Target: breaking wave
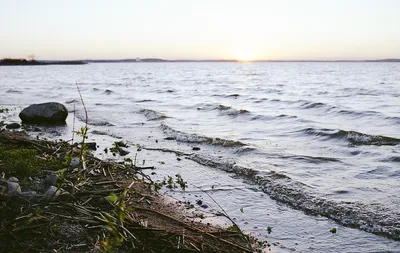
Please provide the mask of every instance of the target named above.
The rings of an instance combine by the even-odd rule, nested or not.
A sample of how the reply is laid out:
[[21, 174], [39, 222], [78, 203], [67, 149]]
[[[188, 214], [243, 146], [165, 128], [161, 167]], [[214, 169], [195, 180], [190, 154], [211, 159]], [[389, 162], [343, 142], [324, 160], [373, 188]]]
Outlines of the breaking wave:
[[354, 131], [339, 130], [327, 129], [320, 129], [308, 128], [301, 131], [309, 135], [324, 137], [327, 139], [334, 139], [345, 140], [349, 142], [354, 145], [375, 145], [379, 146], [386, 145], [392, 146], [400, 144], [400, 139], [389, 137], [377, 135], [371, 135], [358, 132]]
[[228, 139], [218, 138], [214, 138], [195, 134], [191, 134], [176, 130], [164, 124], [161, 124], [160, 129], [169, 137], [167, 138], [173, 139], [179, 142], [193, 143], [197, 143], [201, 144], [202, 143], [226, 147], [240, 147], [247, 146], [246, 144], [239, 141], [227, 140]]
[[116, 93], [112, 90], [106, 89], [103, 93], [107, 95], [112, 95], [110, 94]]
[[143, 109], [139, 110], [139, 113], [143, 114], [149, 121], [158, 120], [168, 118], [165, 114], [152, 110], [148, 109]]
[[224, 159], [196, 154], [192, 154], [187, 158], [202, 165], [218, 169], [235, 174], [252, 181], [261, 186], [263, 192], [269, 195], [271, 198], [312, 215], [318, 215], [327, 217], [345, 226], [356, 228], [372, 233], [385, 236], [392, 239], [400, 240], [400, 211], [390, 210], [381, 205], [370, 205], [357, 202], [336, 201], [316, 196], [312, 192], [312, 188], [300, 182], [292, 180], [291, 178], [283, 174], [271, 171], [260, 173], [250, 168], [244, 167]]
[[221, 104], [214, 108], [215, 109], [220, 111], [222, 115], [234, 116], [234, 117], [245, 114], [249, 114], [251, 113], [247, 110], [243, 109], [236, 109], [229, 106], [221, 105]]

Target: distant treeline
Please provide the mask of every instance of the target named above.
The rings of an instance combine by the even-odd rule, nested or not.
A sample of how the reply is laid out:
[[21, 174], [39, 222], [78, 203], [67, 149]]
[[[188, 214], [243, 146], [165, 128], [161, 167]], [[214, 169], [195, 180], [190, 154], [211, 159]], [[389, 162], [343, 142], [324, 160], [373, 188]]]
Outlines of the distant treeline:
[[45, 61], [47, 62], [42, 61], [30, 60], [29, 61], [23, 58], [17, 59], [19, 58], [4, 58], [0, 60], [0, 65], [7, 66], [29, 65], [73, 65], [86, 64], [86, 62], [82, 61]]

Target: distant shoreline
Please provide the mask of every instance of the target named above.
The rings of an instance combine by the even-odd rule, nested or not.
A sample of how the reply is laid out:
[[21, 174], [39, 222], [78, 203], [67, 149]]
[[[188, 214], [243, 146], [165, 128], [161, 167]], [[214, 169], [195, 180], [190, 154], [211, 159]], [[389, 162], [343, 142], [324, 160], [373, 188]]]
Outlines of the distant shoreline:
[[16, 59], [6, 58], [1, 60], [0, 61], [0, 66], [28, 66], [47, 65], [80, 65], [87, 64], [86, 62], [77, 60], [75, 61], [41, 61], [31, 60], [29, 61], [25, 59]]
[[97, 60], [87, 59], [82, 61], [89, 63], [129, 63], [152, 62], [206, 62], [400, 62], [400, 59], [385, 59], [363, 60], [262, 60], [246, 61], [234, 60], [230, 59], [224, 60], [210, 60], [212, 59], [206, 60], [171, 60], [155, 58], [144, 58], [142, 59], [129, 59], [107, 60], [108, 59]]
[[49, 65], [82, 65], [90, 63], [188, 63], [192, 62], [196, 63], [207, 62], [214, 62], [218, 63], [231, 62], [239, 62], [245, 63], [260, 62], [283, 63], [291, 63], [289, 62], [298, 63], [314, 62], [317, 63], [331, 62], [333, 63], [337, 62], [339, 63], [343, 62], [356, 63], [370, 63], [368, 62], [377, 63], [381, 62], [388, 63], [396, 63], [400, 62], [400, 59], [385, 59], [363, 60], [265, 60], [243, 61], [229, 59], [227, 60], [171, 60], [155, 58], [145, 58], [141, 59], [117, 59], [116, 60], [106, 59], [94, 60], [90, 59], [80, 60], [62, 61], [58, 60], [28, 61], [24, 59], [6, 59], [0, 60], [0, 66], [26, 66]]

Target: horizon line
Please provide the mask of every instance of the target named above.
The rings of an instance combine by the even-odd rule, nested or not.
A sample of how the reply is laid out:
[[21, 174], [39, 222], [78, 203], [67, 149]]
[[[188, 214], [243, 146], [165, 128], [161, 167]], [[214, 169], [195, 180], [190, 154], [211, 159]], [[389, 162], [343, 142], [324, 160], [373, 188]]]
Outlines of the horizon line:
[[[152, 57], [145, 58], [130, 58], [108, 59], [86, 59], [66, 60], [69, 61], [75, 61], [98, 62], [400, 62], [400, 58], [389, 58], [367, 59], [363, 59], [359, 60], [355, 59], [343, 59], [331, 60], [325, 59], [327, 60], [308, 59], [296, 60], [292, 59], [286, 60], [280, 60], [276, 59], [270, 60], [265, 59], [257, 60], [249, 60], [227, 59], [167, 59]], [[62, 60], [41, 60], [44, 61], [64, 61]]]
[[[271, 59], [269, 60], [265, 59], [253, 60], [226, 59], [166, 59], [153, 57], [149, 57], [143, 58], [138, 57], [136, 58], [130, 58], [108, 59], [85, 59], [63, 60], [58, 59], [56, 60], [46, 60], [48, 59], [40, 60], [35, 60], [45, 62], [68, 61], [73, 61], [96, 62], [400, 62], [400, 58], [390, 58], [368, 59], [339, 59], [335, 60], [321, 59], [322, 60], [316, 59], [304, 59], [296, 60], [292, 59], [286, 60]], [[5, 59], [25, 59], [23, 58], [15, 58], [5, 57], [0, 59], [0, 60]]]

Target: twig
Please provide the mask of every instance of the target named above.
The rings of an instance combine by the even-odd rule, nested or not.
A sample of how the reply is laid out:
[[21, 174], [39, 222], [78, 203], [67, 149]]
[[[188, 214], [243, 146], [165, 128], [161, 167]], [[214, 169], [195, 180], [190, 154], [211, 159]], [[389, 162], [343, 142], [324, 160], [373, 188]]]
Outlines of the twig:
[[155, 210], [145, 208], [134, 206], [133, 207], [134, 209], [139, 210], [155, 213], [161, 216], [166, 217], [180, 224], [190, 230], [204, 234], [217, 240], [219, 240], [229, 245], [240, 249], [246, 252], [253, 252], [252, 248], [248, 249], [236, 244], [221, 238], [214, 236], [214, 235], [197, 228], [189, 226], [189, 225], [175, 218], [157, 211]]

